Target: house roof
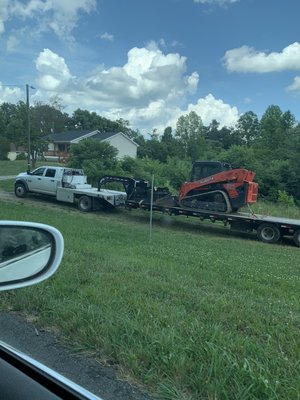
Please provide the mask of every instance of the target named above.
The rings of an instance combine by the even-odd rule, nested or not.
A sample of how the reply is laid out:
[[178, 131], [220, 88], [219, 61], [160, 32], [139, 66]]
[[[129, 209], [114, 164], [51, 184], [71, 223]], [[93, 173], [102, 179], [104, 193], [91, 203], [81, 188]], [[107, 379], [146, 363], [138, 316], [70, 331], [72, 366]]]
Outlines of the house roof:
[[134, 144], [137, 146], [139, 145], [126, 135], [121, 132], [101, 132], [98, 130], [75, 130], [73, 131], [69, 131], [57, 133], [50, 134], [44, 137], [46, 141], [47, 140], [51, 141], [55, 143], [78, 143], [80, 140], [89, 138], [90, 137], [103, 141], [108, 139], [119, 134], [125, 137]]
[[76, 141], [81, 138], [93, 136], [100, 132], [97, 130], [75, 130], [73, 131], [69, 131], [58, 133], [48, 134], [50, 135], [45, 136], [45, 139], [48, 140], [52, 141], [56, 143], [71, 143], [74, 141]]
[[131, 142], [136, 146], [138, 147], [139, 146], [135, 141], [130, 138], [125, 134], [121, 132], [99, 132], [92, 137], [100, 140], [103, 141], [104, 141], [117, 135], [121, 135]]

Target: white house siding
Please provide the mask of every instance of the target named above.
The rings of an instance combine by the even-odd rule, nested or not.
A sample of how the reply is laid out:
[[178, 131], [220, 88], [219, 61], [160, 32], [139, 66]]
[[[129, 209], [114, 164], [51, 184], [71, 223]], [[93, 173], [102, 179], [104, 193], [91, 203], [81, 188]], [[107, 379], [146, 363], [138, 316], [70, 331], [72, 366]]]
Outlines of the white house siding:
[[107, 142], [116, 148], [117, 148], [118, 152], [117, 159], [121, 159], [126, 156], [130, 156], [131, 157], [136, 158], [137, 154], [137, 145], [133, 143], [130, 139], [126, 138], [123, 134], [119, 133], [107, 139], [103, 140]]

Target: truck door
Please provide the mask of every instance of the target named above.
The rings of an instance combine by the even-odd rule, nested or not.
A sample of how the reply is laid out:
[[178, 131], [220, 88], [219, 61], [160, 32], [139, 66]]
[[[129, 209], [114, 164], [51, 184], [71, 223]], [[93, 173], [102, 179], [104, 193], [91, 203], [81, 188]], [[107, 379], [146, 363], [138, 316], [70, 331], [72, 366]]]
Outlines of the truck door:
[[40, 183], [40, 189], [43, 193], [51, 195], [56, 195], [57, 189], [57, 183], [58, 181], [56, 176], [58, 171], [54, 168], [49, 167], [45, 169], [44, 175], [41, 180]]
[[57, 170], [54, 168], [50, 168], [52, 167], [47, 168], [43, 167], [44, 168], [39, 168], [32, 173], [31, 178], [31, 191], [46, 194], [52, 195], [56, 195], [57, 187], [57, 183], [58, 181], [56, 177]]
[[39, 191], [41, 179], [45, 172], [46, 168], [45, 167], [42, 167], [38, 168], [32, 172], [30, 174], [26, 180], [28, 185], [29, 191]]

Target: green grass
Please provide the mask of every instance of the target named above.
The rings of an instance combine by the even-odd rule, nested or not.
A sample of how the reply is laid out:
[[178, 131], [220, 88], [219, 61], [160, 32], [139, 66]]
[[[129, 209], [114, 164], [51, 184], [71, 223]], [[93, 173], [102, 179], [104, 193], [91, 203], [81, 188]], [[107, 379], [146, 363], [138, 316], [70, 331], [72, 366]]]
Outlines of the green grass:
[[287, 205], [279, 203], [274, 203], [263, 200], [259, 200], [256, 204], [252, 204], [250, 208], [246, 207], [241, 211], [249, 212], [250, 209], [253, 212], [258, 215], [273, 216], [279, 217], [283, 217], [295, 219], [300, 219], [300, 208], [295, 205]]
[[21, 172], [25, 172], [27, 169], [27, 160], [5, 161], [1, 160], [0, 163], [0, 176], [11, 175], [17, 174]]
[[[16, 175], [21, 172], [26, 172], [27, 168], [27, 160], [3, 161], [2, 159], [0, 162], [0, 176], [12, 175]], [[59, 165], [59, 164], [51, 162], [45, 161], [38, 161], [36, 165], [36, 167], [43, 165]]]
[[269, 399], [300, 399], [300, 371], [299, 352], [300, 346], [299, 277], [300, 251], [296, 247], [281, 245], [265, 245], [246, 235], [235, 235], [226, 229], [215, 225], [207, 226], [191, 220], [154, 215], [154, 232], [150, 244], [147, 224], [148, 214], [140, 212], [124, 212], [83, 214], [74, 209], [30, 207], [25, 204], [1, 203], [0, 214], [1, 219], [29, 220], [55, 225], [65, 237], [65, 253], [63, 261], [56, 275], [41, 285], [1, 294], [2, 307], [25, 312], [34, 315], [42, 326], [54, 328], [66, 342], [71, 343], [75, 351], [90, 352], [98, 359], [117, 365], [123, 377], [139, 383], [163, 400], [225, 399], [232, 400]]

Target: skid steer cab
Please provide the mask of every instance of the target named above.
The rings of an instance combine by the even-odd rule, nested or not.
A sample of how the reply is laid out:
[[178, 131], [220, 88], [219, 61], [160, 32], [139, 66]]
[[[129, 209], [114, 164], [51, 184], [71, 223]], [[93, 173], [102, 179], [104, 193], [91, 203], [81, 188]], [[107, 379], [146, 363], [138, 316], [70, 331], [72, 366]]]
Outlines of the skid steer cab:
[[242, 168], [236, 169], [232, 169], [231, 165], [227, 163], [216, 161], [198, 161], [193, 164], [190, 182], [185, 182], [181, 187], [178, 199], [178, 204], [182, 207], [197, 210], [203, 209], [224, 212], [228, 213], [237, 211], [245, 205], [257, 202], [258, 188], [258, 184], [253, 181], [256, 173]]

